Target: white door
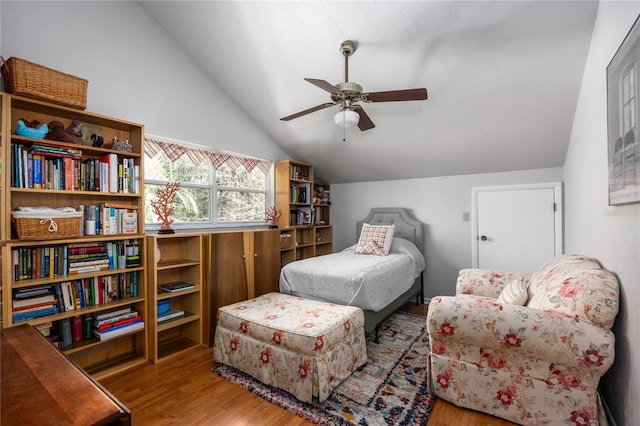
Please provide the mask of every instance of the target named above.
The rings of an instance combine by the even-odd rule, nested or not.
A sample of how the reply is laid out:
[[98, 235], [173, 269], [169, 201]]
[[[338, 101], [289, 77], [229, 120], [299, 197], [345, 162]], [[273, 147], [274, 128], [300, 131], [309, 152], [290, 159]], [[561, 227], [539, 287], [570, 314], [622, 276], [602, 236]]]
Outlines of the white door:
[[473, 222], [472, 230], [474, 267], [498, 269], [526, 272], [534, 272], [545, 262], [562, 253], [562, 229], [561, 186], [558, 182], [553, 184], [525, 185], [479, 188], [473, 188]]

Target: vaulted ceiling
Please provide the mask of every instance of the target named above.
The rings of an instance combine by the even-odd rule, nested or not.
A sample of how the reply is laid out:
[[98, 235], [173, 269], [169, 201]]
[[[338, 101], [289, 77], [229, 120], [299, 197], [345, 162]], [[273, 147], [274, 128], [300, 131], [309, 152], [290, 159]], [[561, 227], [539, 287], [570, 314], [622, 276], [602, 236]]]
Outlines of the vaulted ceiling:
[[[195, 1], [139, 1], [140, 5], [170, 34], [231, 98], [293, 158], [315, 164], [320, 179], [330, 183], [386, 180], [519, 170], [563, 166], [597, 9], [596, 1], [368, 1], [350, 2], [328, 1], [295, 2]], [[362, 132], [356, 126], [345, 131], [332, 122], [338, 107], [326, 108], [285, 123], [279, 118], [331, 101], [329, 93], [305, 81], [305, 77], [325, 80], [335, 85], [344, 81], [344, 59], [339, 47], [344, 40], [353, 40], [358, 47], [349, 60], [349, 80], [360, 84], [368, 92], [426, 87], [429, 96], [427, 101], [362, 103], [375, 128]]]

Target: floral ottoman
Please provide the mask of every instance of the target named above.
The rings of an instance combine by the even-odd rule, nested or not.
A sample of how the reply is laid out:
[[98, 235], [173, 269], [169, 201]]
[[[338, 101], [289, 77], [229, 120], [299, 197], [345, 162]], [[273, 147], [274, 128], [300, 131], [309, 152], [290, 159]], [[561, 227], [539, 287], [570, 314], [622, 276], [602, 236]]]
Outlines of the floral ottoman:
[[359, 308], [316, 301], [278, 293], [270, 293], [249, 300], [222, 307], [218, 309], [213, 356], [215, 362], [226, 364], [247, 373], [266, 384], [288, 391], [301, 401], [310, 402], [315, 395], [320, 402], [325, 400], [336, 386], [367, 361], [363, 311]]

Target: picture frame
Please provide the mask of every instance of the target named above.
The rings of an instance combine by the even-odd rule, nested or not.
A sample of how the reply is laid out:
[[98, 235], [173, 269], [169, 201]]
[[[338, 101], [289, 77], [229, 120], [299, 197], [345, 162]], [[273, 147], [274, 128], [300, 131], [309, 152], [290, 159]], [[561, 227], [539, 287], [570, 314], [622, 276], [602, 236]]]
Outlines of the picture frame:
[[640, 143], [638, 123], [640, 122], [640, 87], [637, 82], [640, 77], [640, 14], [629, 31], [607, 67], [607, 119], [608, 141], [608, 171], [609, 205], [613, 206], [636, 203], [640, 203]]

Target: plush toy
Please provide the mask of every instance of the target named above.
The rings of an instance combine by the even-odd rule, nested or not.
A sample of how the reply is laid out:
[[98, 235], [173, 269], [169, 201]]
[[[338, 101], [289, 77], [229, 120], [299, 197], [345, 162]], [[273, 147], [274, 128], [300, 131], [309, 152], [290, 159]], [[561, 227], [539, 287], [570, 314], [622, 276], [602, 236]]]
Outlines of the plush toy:
[[38, 139], [43, 139], [49, 130], [47, 123], [41, 125], [39, 128], [37, 127], [40, 123], [36, 120], [30, 122], [23, 119], [19, 119], [18, 122], [18, 126], [16, 130], [16, 134], [22, 136]]
[[77, 121], [78, 120], [73, 120], [69, 126], [65, 129], [63, 124], [59, 121], [51, 121], [49, 124], [49, 131], [45, 138], [45, 139], [72, 143], [77, 143], [81, 140], [82, 136], [82, 132], [81, 132], [83, 124]]

